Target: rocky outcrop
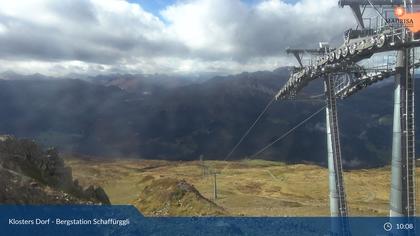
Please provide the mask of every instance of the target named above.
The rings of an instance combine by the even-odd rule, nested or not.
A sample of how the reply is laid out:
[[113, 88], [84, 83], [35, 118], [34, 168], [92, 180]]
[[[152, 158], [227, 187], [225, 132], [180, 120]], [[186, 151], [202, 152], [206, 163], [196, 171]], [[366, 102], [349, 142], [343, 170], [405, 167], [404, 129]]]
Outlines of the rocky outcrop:
[[30, 204], [81, 203], [104, 204], [110, 204], [109, 198], [101, 187], [95, 186], [90, 186], [84, 189], [79, 184], [77, 180], [73, 180], [71, 168], [65, 165], [64, 161], [59, 155], [56, 149], [52, 148], [44, 151], [33, 141], [25, 139], [17, 139], [11, 136], [0, 136], [0, 176], [2, 176], [0, 183], [0, 203]]
[[3, 204], [97, 204], [97, 201], [91, 201], [79, 198], [63, 191], [58, 190], [54, 188], [40, 184], [39, 182], [20, 173], [0, 167], [0, 188], [0, 203]]
[[151, 216], [221, 216], [227, 214], [226, 210], [210, 200], [204, 197], [195, 187], [184, 180], [171, 179], [167, 178], [156, 179], [149, 180], [149, 184], [144, 189], [137, 200], [133, 204], [140, 209], [143, 214]]
[[103, 188], [99, 186], [95, 186], [91, 185], [90, 186], [84, 189], [83, 192], [84, 196], [89, 199], [96, 199], [104, 203], [110, 204], [109, 198], [108, 197]]

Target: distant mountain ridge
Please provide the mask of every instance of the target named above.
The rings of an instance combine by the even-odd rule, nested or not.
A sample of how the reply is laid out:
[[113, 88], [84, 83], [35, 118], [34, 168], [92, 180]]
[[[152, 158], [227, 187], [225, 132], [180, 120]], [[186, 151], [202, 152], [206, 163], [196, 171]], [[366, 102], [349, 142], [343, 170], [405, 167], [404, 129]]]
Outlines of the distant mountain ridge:
[[[288, 80], [289, 68], [281, 68], [275, 70], [216, 77], [201, 81], [173, 81], [166, 82], [169, 78], [160, 79], [107, 76], [90, 80], [64, 79], [38, 79], [0, 80], [0, 132], [18, 136], [34, 138], [45, 145], [57, 146], [62, 151], [102, 156], [137, 157], [152, 159], [185, 160], [196, 160], [201, 154], [207, 159], [223, 159], [235, 144], [275, 93]], [[339, 102], [339, 114], [344, 163], [347, 168], [373, 167], [389, 163], [392, 137], [393, 85], [389, 82], [379, 86], [373, 86], [348, 99]], [[232, 156], [233, 160], [249, 157], [325, 104], [321, 101], [301, 101], [277, 101]], [[292, 163], [309, 162], [326, 165], [325, 114], [319, 114], [306, 124], [262, 154], [259, 158], [284, 161]], [[314, 82], [304, 92], [318, 94], [323, 92], [322, 83]]]

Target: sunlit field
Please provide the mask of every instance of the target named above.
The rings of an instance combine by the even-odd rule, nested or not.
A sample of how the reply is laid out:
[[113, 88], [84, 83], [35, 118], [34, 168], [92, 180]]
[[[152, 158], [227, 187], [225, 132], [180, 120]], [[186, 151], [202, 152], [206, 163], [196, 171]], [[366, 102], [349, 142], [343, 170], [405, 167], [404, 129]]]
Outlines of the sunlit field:
[[[212, 161], [204, 162], [210, 171], [219, 172], [217, 176], [217, 199], [214, 201], [213, 190], [214, 176], [210, 174], [203, 175], [203, 169], [200, 161], [186, 162], [176, 162], [141, 160], [97, 160], [91, 158], [87, 160], [67, 157], [67, 162], [73, 169], [73, 175], [82, 183], [93, 183], [103, 186], [113, 204], [134, 204], [144, 215], [192, 215], [273, 216], [329, 216], [328, 184], [327, 169], [318, 166], [302, 164], [296, 165], [287, 165], [282, 163], [257, 160], [247, 160], [234, 162]], [[350, 171], [344, 173], [350, 216], [387, 216], [389, 210], [390, 167]], [[193, 197], [186, 194], [184, 198], [174, 200], [173, 196], [176, 192], [176, 182], [182, 180], [194, 186], [203, 198]], [[417, 187], [420, 180], [417, 176]]]

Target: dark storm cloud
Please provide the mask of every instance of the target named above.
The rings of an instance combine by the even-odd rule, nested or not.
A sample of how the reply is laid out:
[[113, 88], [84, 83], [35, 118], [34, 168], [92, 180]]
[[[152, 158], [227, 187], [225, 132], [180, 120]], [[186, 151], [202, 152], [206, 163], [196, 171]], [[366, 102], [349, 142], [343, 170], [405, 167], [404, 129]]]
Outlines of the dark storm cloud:
[[[88, 24], [91, 23], [97, 24], [95, 15], [93, 15], [94, 10], [76, 13], [77, 9], [81, 8], [86, 5], [83, 1], [76, 1], [71, 4], [66, 2], [73, 7], [66, 6], [70, 10], [64, 14], [68, 19], [72, 19], [71, 23], [66, 25], [66, 22], [60, 22], [60, 25], [54, 25], [42, 24], [19, 18], [5, 15], [0, 13], [0, 23], [5, 27], [7, 32], [0, 35], [0, 58], [5, 59], [23, 60], [32, 59], [46, 61], [77, 60], [88, 62], [111, 64], [125, 58], [136, 56], [168, 56], [175, 54], [186, 53], [187, 50], [185, 46], [162, 39], [154, 41], [146, 39], [140, 32], [121, 31], [109, 29], [98, 29], [94, 26]], [[54, 3], [53, 8], [58, 16], [65, 12], [64, 5], [57, 9], [58, 4]]]

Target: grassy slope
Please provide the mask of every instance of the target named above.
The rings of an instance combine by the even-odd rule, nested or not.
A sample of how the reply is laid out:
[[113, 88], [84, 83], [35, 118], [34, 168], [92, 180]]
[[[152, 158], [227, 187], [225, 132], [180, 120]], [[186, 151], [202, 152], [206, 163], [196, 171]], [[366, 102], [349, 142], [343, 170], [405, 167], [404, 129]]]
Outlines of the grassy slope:
[[[281, 163], [253, 160], [234, 162], [209, 161], [205, 164], [218, 170], [226, 169], [218, 177], [219, 197], [216, 203], [227, 211], [229, 215], [262, 216], [325, 216], [329, 215], [327, 170], [318, 166], [308, 165], [285, 165]], [[213, 191], [213, 180], [211, 176], [203, 177], [199, 162], [178, 162], [131, 160], [85, 160], [68, 158], [67, 162], [73, 169], [73, 174], [82, 184], [89, 183], [95, 183], [103, 186], [113, 204], [134, 204], [147, 214], [147, 206], [142, 206], [138, 204], [145, 196], [141, 194], [150, 181], [144, 181], [150, 178], [159, 179], [167, 178], [179, 180], [183, 179], [194, 186], [205, 198], [212, 199]], [[375, 215], [387, 216], [389, 208], [388, 204], [390, 183], [390, 169], [385, 168], [351, 171], [345, 173], [345, 179], [350, 215], [356, 216]], [[184, 209], [179, 215], [190, 215]], [[420, 178], [417, 177], [417, 184], [419, 189]], [[191, 211], [191, 215], [197, 215], [196, 212]], [[179, 214], [173, 210], [174, 215]], [[416, 209], [420, 209], [419, 203]]]

